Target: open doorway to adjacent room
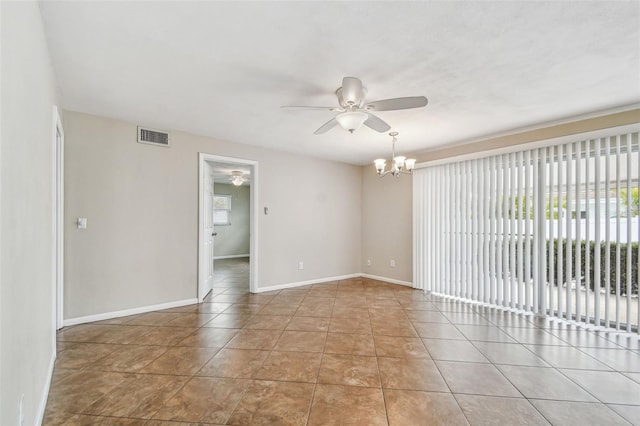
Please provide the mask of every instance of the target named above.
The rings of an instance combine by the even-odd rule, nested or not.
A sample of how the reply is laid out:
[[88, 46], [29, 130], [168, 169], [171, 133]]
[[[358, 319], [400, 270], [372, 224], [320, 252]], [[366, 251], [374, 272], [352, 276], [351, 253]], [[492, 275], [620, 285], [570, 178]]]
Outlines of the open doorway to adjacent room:
[[214, 296], [218, 294], [240, 294], [250, 291], [255, 293], [256, 245], [257, 230], [256, 211], [257, 162], [253, 161], [205, 154], [200, 154], [199, 263], [198, 297], [201, 302], [209, 295]]

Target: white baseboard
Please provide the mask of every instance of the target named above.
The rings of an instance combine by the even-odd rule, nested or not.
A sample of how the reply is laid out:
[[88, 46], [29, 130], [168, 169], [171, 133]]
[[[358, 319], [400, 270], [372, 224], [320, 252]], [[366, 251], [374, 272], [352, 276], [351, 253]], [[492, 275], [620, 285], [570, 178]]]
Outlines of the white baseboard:
[[357, 273], [355, 274], [351, 274], [338, 276], [328, 277], [304, 281], [296, 282], [289, 283], [258, 288], [256, 292], [259, 293], [277, 290], [287, 289], [292, 288], [321, 283], [346, 279], [357, 278], [362, 275]]
[[63, 326], [68, 326], [104, 320], [137, 314], [183, 306], [198, 303], [198, 298], [193, 298], [160, 304], [128, 309], [117, 311], [98, 314], [74, 318], [63, 320]]
[[242, 254], [238, 255], [234, 255], [218, 256], [214, 256], [214, 260], [230, 259], [235, 258], [241, 258], [250, 257], [250, 254]]
[[51, 356], [45, 384], [41, 394], [40, 401], [36, 415], [36, 424], [41, 425], [43, 421], [49, 392], [55, 364], [57, 353], [55, 346], [53, 352]]
[[413, 283], [411, 282], [394, 279], [385, 277], [377, 276], [369, 274], [363, 274], [365, 273], [359, 275], [362, 276], [362, 277], [395, 284], [411, 287], [413, 288]]

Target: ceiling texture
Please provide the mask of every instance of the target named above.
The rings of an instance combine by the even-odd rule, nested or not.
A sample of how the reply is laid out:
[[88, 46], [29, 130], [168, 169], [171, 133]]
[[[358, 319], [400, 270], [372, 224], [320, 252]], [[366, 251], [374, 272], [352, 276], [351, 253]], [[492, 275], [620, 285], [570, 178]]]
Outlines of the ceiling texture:
[[425, 108], [377, 113], [399, 133], [397, 151], [407, 153], [432, 149], [559, 120], [636, 105], [640, 102], [640, 1], [383, 2], [226, 2], [210, 1], [76, 2], [42, 1], [41, 9], [63, 108], [118, 119], [165, 130], [179, 130], [231, 141], [363, 165], [378, 157], [390, 155], [391, 137], [364, 127], [351, 134], [337, 126], [322, 136], [312, 133], [337, 113], [331, 111], [281, 110], [282, 105], [338, 106], [335, 92], [346, 75], [360, 78], [368, 89], [367, 101], [424, 94], [430, 101]]

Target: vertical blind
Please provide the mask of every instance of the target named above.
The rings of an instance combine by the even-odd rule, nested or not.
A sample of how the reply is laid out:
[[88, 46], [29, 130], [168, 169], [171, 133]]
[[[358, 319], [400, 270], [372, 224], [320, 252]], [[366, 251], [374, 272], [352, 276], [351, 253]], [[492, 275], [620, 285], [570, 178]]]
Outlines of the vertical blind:
[[640, 319], [638, 284], [640, 227], [638, 223], [638, 174], [640, 163], [637, 132], [635, 132], [425, 167], [414, 171], [414, 286], [434, 293], [491, 305], [548, 315], [637, 332]]

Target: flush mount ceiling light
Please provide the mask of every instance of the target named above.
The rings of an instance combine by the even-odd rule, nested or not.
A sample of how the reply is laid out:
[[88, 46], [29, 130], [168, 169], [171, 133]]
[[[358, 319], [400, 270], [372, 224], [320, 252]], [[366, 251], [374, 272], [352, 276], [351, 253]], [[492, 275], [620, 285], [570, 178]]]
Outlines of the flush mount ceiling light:
[[233, 171], [232, 170], [230, 179], [233, 185], [237, 186], [241, 186], [245, 181], [245, 179], [242, 171]]
[[385, 172], [386, 164], [386, 159], [376, 159], [374, 162], [377, 173], [380, 177], [390, 174], [397, 178], [401, 174], [411, 174], [415, 166], [416, 159], [408, 159], [404, 156], [395, 156], [395, 145], [397, 141], [398, 132], [390, 132], [389, 135], [393, 137], [392, 143], [392, 147], [391, 168]]

